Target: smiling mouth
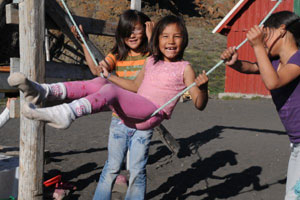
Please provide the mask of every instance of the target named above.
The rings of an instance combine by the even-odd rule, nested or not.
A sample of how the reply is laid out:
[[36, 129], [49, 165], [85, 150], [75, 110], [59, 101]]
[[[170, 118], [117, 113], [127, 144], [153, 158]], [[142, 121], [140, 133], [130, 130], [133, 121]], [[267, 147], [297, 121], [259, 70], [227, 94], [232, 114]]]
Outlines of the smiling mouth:
[[136, 39], [133, 39], [129, 40], [129, 42], [133, 43], [139, 41]]
[[169, 51], [174, 51], [178, 48], [174, 47], [166, 47], [165, 49]]

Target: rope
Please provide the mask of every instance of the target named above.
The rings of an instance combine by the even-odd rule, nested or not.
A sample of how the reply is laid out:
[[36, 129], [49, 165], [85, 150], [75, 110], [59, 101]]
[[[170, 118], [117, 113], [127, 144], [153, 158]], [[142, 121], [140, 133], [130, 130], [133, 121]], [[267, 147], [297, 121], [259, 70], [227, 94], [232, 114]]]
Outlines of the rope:
[[[195, 82], [193, 83], [182, 91], [180, 92], [166, 103], [159, 108], [155, 111], [152, 113], [151, 117], [155, 116], [157, 113], [163, 109], [169, 104], [178, 98], [191, 88], [197, 84]], [[266, 16], [260, 23], [259, 26], [262, 26], [263, 24], [270, 16], [274, 11], [280, 4], [284, 0], [278, 0], [278, 1], [275, 5]], [[216, 69], [222, 64], [224, 63], [224, 60], [220, 60], [219, 62], [206, 73], [206, 75], [208, 75]], [[245, 40], [236, 47], [236, 51], [237, 50], [245, 44], [248, 40], [247, 37]]]
[[[95, 65], [98, 66], [98, 63], [90, 49], [86, 42], [86, 41], [81, 32], [75, 21], [68, 8], [67, 5], [64, 0], [61, 0], [62, 3], [68, 15], [76, 29], [80, 37], [87, 49]], [[100, 76], [103, 77], [103, 75], [104, 74], [100, 73]]]

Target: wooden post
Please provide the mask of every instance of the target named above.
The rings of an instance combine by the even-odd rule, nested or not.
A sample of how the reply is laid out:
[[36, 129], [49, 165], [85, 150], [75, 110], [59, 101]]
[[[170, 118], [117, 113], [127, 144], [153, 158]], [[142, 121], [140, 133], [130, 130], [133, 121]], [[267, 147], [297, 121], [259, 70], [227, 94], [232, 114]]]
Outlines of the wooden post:
[[141, 11], [141, 0], [131, 0], [131, 5], [130, 9]]
[[[44, 82], [45, 60], [44, 46], [45, 30], [45, 11], [44, 0], [21, 0], [19, 4], [19, 22], [20, 44], [20, 71], [24, 73], [29, 79], [39, 82]], [[18, 200], [43, 200], [43, 189], [42, 185], [43, 177], [43, 168], [44, 134], [45, 128], [43, 123], [36, 121], [29, 120], [21, 114], [20, 125], [20, 151], [19, 174], [19, 185]], [[20, 94], [21, 98], [21, 109], [25, 102], [23, 94]]]

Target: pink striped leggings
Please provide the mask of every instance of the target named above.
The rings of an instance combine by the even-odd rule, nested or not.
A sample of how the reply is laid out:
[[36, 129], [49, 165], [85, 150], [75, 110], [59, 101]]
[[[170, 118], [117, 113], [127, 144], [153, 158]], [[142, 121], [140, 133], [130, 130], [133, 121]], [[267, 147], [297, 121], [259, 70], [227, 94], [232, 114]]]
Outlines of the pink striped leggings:
[[141, 130], [145, 130], [153, 128], [158, 125], [163, 121], [165, 112], [161, 111], [153, 117], [149, 118], [151, 115], [158, 107], [153, 103], [147, 99], [137, 94], [121, 88], [101, 77], [96, 78], [91, 80], [85, 81], [81, 81], [63, 82], [66, 88], [67, 94], [67, 99], [73, 99], [86, 98], [91, 104], [92, 109], [92, 113], [100, 112], [106, 110], [107, 107], [116, 112], [123, 122], [129, 127]]

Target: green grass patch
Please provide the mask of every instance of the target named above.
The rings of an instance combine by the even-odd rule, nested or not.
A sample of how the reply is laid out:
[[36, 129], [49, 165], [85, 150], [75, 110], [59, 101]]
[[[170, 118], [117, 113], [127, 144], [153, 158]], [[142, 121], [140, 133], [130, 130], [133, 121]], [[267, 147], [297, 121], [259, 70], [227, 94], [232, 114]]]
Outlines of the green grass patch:
[[[195, 49], [190, 49], [185, 51], [184, 59], [190, 62], [192, 66], [197, 74], [202, 73], [202, 70], [209, 71], [219, 60], [218, 61], [219, 54], [215, 52], [204, 51]], [[209, 89], [210, 93], [215, 94], [225, 91], [224, 90], [225, 72], [224, 65], [223, 65], [213, 71], [209, 76]]]

